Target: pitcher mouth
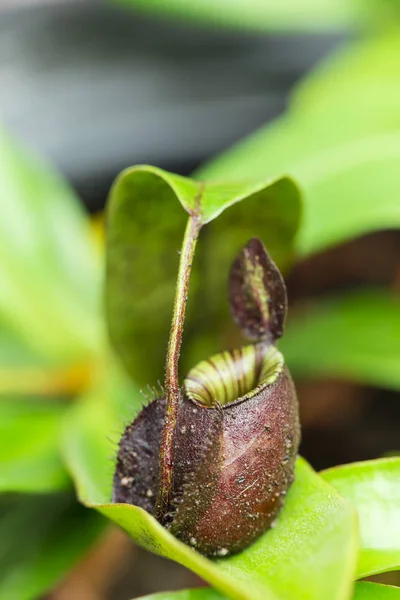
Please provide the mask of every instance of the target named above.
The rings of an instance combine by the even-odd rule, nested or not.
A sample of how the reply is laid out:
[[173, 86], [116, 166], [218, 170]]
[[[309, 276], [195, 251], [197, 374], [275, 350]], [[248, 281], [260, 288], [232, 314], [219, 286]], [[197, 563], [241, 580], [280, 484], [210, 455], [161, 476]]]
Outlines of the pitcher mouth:
[[231, 351], [227, 351], [214, 355], [208, 359], [202, 361], [190, 370], [184, 381], [184, 389], [188, 398], [197, 404], [210, 408], [218, 406], [224, 406], [251, 398], [264, 388], [276, 382], [284, 367], [284, 357], [274, 345], [267, 346], [260, 344], [255, 344]]

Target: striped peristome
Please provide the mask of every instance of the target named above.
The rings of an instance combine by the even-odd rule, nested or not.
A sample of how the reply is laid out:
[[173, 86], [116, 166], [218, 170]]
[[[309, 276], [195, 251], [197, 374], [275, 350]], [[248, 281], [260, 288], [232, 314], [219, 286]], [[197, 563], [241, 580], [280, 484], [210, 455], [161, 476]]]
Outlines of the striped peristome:
[[190, 370], [184, 382], [186, 394], [191, 400], [204, 406], [213, 407], [217, 405], [225, 405], [237, 401], [241, 401], [251, 398], [266, 386], [274, 383], [284, 368], [284, 360], [282, 354], [273, 346], [267, 347], [261, 344], [247, 345], [247, 346], [231, 351], [225, 351], [200, 362]]

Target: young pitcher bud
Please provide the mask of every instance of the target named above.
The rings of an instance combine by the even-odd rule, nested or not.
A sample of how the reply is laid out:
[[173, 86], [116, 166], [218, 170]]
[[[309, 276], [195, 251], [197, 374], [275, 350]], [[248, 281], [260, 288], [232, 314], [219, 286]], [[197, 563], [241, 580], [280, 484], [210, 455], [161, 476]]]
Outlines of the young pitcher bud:
[[[282, 331], [286, 310], [286, 291], [279, 272], [259, 240], [253, 239], [246, 245], [233, 264], [230, 279], [230, 302], [234, 317], [244, 333], [256, 343], [230, 352], [226, 351], [201, 362], [188, 373], [181, 390], [173, 450], [173, 486], [170, 504], [158, 518], [174, 535], [206, 555], [223, 556], [242, 550], [272, 525], [277, 517], [294, 476], [294, 464], [298, 449], [300, 433], [296, 392], [282, 355], [273, 344]], [[120, 442], [114, 481], [113, 501], [134, 504], [155, 515], [159, 489], [160, 447], [166, 412], [166, 398], [158, 398], [145, 407], [124, 433]]]

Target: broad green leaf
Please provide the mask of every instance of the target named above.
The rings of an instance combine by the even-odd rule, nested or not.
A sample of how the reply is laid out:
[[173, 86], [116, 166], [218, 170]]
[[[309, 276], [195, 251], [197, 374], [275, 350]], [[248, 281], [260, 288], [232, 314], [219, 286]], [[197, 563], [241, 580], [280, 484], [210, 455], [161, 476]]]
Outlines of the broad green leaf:
[[[354, 574], [357, 549], [357, 540], [355, 516], [351, 507], [302, 460], [297, 463], [296, 479], [288, 494], [287, 502], [274, 528], [269, 531], [247, 550], [230, 558], [210, 561], [176, 539], [148, 513], [134, 506], [121, 504], [110, 504], [113, 462], [110, 456], [111, 445], [106, 438], [118, 431], [116, 419], [119, 411], [112, 407], [113, 397], [106, 393], [103, 398], [94, 396], [78, 404], [67, 425], [64, 437], [64, 447], [66, 459], [77, 486], [80, 498], [86, 504], [95, 508], [126, 530], [136, 542], [151, 551], [179, 562], [196, 573], [227, 596], [239, 600], [289, 600], [294, 596], [299, 600], [340, 600], [348, 598]], [[132, 398], [132, 413], [138, 407]], [[290, 582], [286, 576], [290, 570]]]
[[398, 13], [395, 3], [371, 2], [351, 0], [281, 0], [277, 2], [271, 2], [256, 0], [175, 0], [118, 0], [125, 4], [154, 13], [165, 14], [180, 18], [185, 17], [199, 22], [214, 23], [220, 26], [259, 31], [269, 30], [288, 31], [309, 31], [325, 29], [337, 30], [346, 27], [366, 25], [372, 21], [376, 22], [386, 18], [394, 18]]
[[360, 577], [392, 570], [400, 569], [400, 458], [388, 458], [346, 465], [329, 469], [321, 473], [322, 477], [339, 491], [356, 509], [358, 514], [361, 540], [361, 545], [356, 576]]
[[[197, 255], [194, 260], [188, 307], [188, 325], [185, 351], [191, 356], [191, 318], [198, 325], [199, 316], [207, 323], [209, 332], [215, 332], [214, 323], [218, 320], [222, 327], [220, 303], [226, 301], [226, 280], [230, 263], [242, 245], [255, 235], [261, 235], [274, 258], [281, 263], [287, 262], [292, 254], [293, 240], [300, 220], [300, 202], [299, 193], [294, 183], [286, 177], [260, 183], [237, 182], [212, 184], [204, 183], [174, 175], [151, 166], [137, 166], [120, 173], [111, 191], [107, 219], [107, 262], [106, 303], [110, 337], [133, 379], [141, 384], [156, 382], [163, 375], [165, 354], [172, 312], [180, 249], [189, 213], [196, 213], [203, 224], [207, 224], [200, 236]], [[218, 344], [214, 341], [214, 349], [218, 350]]]
[[95, 542], [103, 529], [105, 522], [98, 514], [79, 505], [71, 494], [54, 494], [45, 496], [9, 495], [0, 498], [0, 596], [2, 600], [36, 600], [57, 583], [83, 556]]
[[400, 588], [398, 587], [379, 584], [367, 582], [358, 582], [355, 586], [355, 593], [353, 599], [356, 600], [400, 600]]
[[75, 359], [97, 352], [100, 344], [101, 331], [99, 321], [99, 291], [100, 273], [99, 264], [91, 243], [89, 222], [83, 213], [73, 192], [57, 174], [20, 148], [0, 128], [0, 205], [2, 217], [0, 223], [0, 320], [24, 339], [25, 343], [36, 351], [56, 362]]
[[290, 173], [299, 182], [304, 193], [304, 218], [297, 245], [300, 254], [305, 256], [374, 230], [400, 227], [400, 206], [397, 193], [400, 183], [400, 171], [398, 167], [400, 156], [400, 88], [398, 74], [400, 55], [400, 36], [396, 33], [356, 44], [347, 51], [341, 51], [336, 59], [330, 59], [303, 82], [286, 115], [227, 152], [198, 172], [197, 176], [215, 180], [224, 179], [234, 172], [237, 177], [260, 178], [266, 173]]
[[400, 374], [398, 366], [400, 362], [400, 302], [396, 295], [383, 291], [366, 289], [323, 301], [315, 302], [290, 317], [280, 346], [287, 362], [294, 374], [303, 377], [335, 376], [395, 389], [400, 389]]
[[[396, 587], [366, 582], [358, 582], [355, 586], [355, 591], [353, 596], [353, 600], [400, 600], [400, 588]], [[199, 588], [197, 589], [185, 590], [173, 592], [167, 592], [155, 594], [141, 598], [141, 600], [223, 600], [227, 596], [223, 596], [213, 589], [207, 588]]]
[[62, 463], [59, 445], [61, 421], [65, 412], [65, 405], [55, 400], [41, 401], [35, 399], [23, 400], [15, 398], [0, 398], [0, 491], [29, 492], [47, 492], [64, 488], [69, 485], [69, 478]]

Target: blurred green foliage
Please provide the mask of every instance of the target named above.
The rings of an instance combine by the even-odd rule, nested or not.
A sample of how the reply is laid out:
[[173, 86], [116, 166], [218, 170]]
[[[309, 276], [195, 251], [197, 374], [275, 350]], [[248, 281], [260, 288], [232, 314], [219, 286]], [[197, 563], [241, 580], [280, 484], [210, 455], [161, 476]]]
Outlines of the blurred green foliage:
[[98, 538], [104, 526], [104, 521], [101, 516], [77, 504], [74, 495], [70, 492], [56, 495], [4, 495], [0, 501], [0, 538], [1, 542], [0, 561], [0, 597], [4, 600], [28, 600], [39, 597], [84, 556], [87, 550]]
[[400, 373], [397, 367], [400, 363], [400, 318], [399, 299], [396, 294], [377, 289], [369, 289], [330, 297], [318, 302], [311, 302], [289, 321], [285, 335], [281, 342], [280, 347], [294, 374], [300, 377], [327, 375], [342, 377], [358, 382], [400, 390]]
[[65, 362], [71, 360], [85, 359], [96, 352], [100, 342], [99, 309], [100, 263], [90, 243], [90, 225], [77, 198], [61, 177], [21, 149], [4, 131], [0, 129], [0, 164], [2, 217], [0, 225], [1, 284], [0, 289], [0, 318], [24, 344], [49, 360]]
[[[115, 446], [121, 431], [142, 405], [138, 384], [155, 384], [161, 356], [154, 350], [158, 331], [162, 354], [171, 313], [156, 304], [171, 288], [185, 212], [179, 202], [189, 209], [197, 195], [198, 183], [152, 168], [139, 170], [140, 182], [129, 174], [116, 185], [127, 185], [122, 208], [129, 220], [125, 238], [127, 293], [119, 318], [129, 320], [131, 338], [126, 343], [132, 375], [144, 357], [148, 371], [129, 380], [108, 347], [101, 310], [101, 259], [90, 224], [73, 192], [58, 175], [23, 150], [0, 130], [0, 340], [1, 362], [0, 387], [0, 473], [1, 599], [27, 600], [52, 587], [95, 541], [107, 522], [96, 512], [76, 504], [70, 488], [74, 480], [81, 500], [125, 528], [138, 542], [189, 567], [228, 597], [244, 599], [346, 600], [351, 595], [354, 578], [400, 567], [400, 460], [396, 458], [340, 467], [318, 475], [300, 458], [296, 478], [278, 524], [242, 554], [213, 563], [177, 541], [149, 515], [136, 507], [109, 505]], [[190, 360], [223, 342], [216, 335], [231, 339], [227, 311], [221, 305], [221, 274], [240, 235], [260, 234], [280, 265], [288, 269], [290, 262], [376, 229], [400, 227], [399, 177], [400, 147], [400, 37], [394, 34], [359, 42], [319, 67], [299, 88], [286, 115], [206, 167], [194, 177], [207, 180], [211, 192], [204, 209], [205, 221], [217, 216], [208, 226], [193, 282], [194, 298], [187, 333]], [[395, 389], [399, 389], [400, 306], [398, 298], [379, 288], [325, 299], [290, 314], [283, 348], [288, 362], [298, 376], [321, 377], [328, 374]], [[290, 183], [285, 190], [269, 183], [287, 174], [293, 175], [304, 192], [304, 218], [300, 225], [298, 206]], [[355, 600], [396, 597], [397, 589], [356, 585]], [[142, 299], [139, 313], [128, 313], [132, 282], [136, 299]], [[220, 597], [212, 591], [189, 593], [187, 598]], [[128, 243], [133, 232], [140, 237], [138, 247]], [[139, 246], [147, 251], [147, 262], [140, 263]], [[200, 294], [201, 287], [214, 290], [211, 298]], [[162, 290], [157, 290], [159, 273], [163, 273]], [[228, 205], [247, 195], [245, 202]], [[273, 227], [262, 218], [274, 218]], [[140, 280], [133, 278], [140, 267]], [[356, 530], [356, 512], [361, 532]]]
[[399, 107], [400, 89], [399, 67], [400, 61], [400, 36], [398, 30], [390, 34], [352, 44], [321, 65], [299, 86], [285, 115], [256, 133], [198, 171], [197, 176], [213, 180], [227, 178], [234, 172], [236, 177], [259, 178], [268, 168], [268, 173], [290, 173], [298, 182], [304, 193], [304, 214], [297, 244], [298, 253], [304, 257], [374, 230], [400, 227], [400, 204], [398, 200], [398, 190], [400, 186], [400, 111]]
[[185, 18], [202, 23], [212, 23], [219, 26], [232, 27], [257, 31], [306, 31], [337, 30], [343, 28], [376, 28], [388, 23], [400, 15], [400, 11], [397, 0], [301, 0], [281, 0], [274, 2], [259, 0], [116, 0], [133, 8], [143, 10], [151, 13], [170, 16], [176, 18]]
[[3, 398], [0, 402], [0, 487], [1, 491], [26, 492], [47, 492], [64, 488], [71, 485], [62, 462], [59, 447], [60, 426], [66, 408], [64, 404], [55, 400], [50, 400], [46, 402], [34, 402], [31, 398], [23, 399], [13, 397], [8, 400]]

